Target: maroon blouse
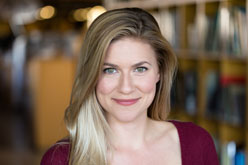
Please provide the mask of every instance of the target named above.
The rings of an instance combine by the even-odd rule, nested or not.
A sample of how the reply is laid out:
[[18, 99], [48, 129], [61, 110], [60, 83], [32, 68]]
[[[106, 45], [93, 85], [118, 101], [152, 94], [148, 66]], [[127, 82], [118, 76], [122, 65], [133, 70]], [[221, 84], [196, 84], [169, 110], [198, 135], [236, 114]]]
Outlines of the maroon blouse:
[[[174, 121], [169, 121], [174, 124], [177, 129], [179, 136], [181, 149], [181, 153], [182, 165], [219, 165], [219, 161], [218, 158], [213, 141], [209, 133], [202, 128], [190, 122], [183, 122], [172, 120]], [[68, 140], [62, 140], [53, 145], [44, 155], [41, 161], [41, 165], [68, 165], [69, 157], [70, 144]]]

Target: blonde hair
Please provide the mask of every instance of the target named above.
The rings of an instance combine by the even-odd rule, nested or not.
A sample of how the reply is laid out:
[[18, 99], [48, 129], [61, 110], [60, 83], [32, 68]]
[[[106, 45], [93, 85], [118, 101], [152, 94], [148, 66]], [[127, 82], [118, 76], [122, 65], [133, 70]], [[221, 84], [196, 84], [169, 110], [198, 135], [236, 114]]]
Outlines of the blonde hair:
[[89, 165], [94, 164], [101, 165], [108, 164], [107, 156], [107, 152], [111, 147], [109, 143], [111, 135], [111, 131], [105, 118], [105, 114], [97, 100], [95, 92], [96, 85], [103, 65], [107, 49], [112, 41], [125, 37], [131, 37], [138, 38], [150, 44], [156, 53], [160, 74], [160, 80], [157, 84], [156, 93], [154, 100], [148, 109], [148, 117], [149, 117], [155, 120], [166, 120], [168, 114], [170, 109], [170, 91], [172, 83], [174, 71], [176, 66], [176, 58], [168, 42], [162, 35], [158, 25], [154, 18], [147, 12], [138, 8], [124, 8], [107, 11], [95, 20], [87, 31], [82, 48], [82, 52], [80, 56], [76, 76], [72, 92], [70, 104], [65, 113], [65, 122], [70, 135], [71, 148], [70, 151], [70, 159], [69, 164], [85, 164]]

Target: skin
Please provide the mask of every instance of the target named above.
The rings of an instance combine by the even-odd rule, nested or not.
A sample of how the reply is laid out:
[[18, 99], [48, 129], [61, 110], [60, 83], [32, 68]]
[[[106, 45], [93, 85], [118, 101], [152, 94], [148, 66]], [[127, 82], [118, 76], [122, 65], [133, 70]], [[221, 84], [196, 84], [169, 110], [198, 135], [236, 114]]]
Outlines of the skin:
[[114, 149], [113, 154], [109, 156], [110, 164], [117, 165], [127, 164], [132, 165], [142, 164], [143, 165], [154, 164], [158, 165], [171, 164], [181, 164], [180, 145], [177, 131], [173, 124], [169, 123], [170, 122], [155, 121], [147, 117], [147, 110], [154, 98], [156, 89], [156, 84], [159, 80], [159, 69], [157, 64], [156, 55], [153, 49], [148, 43], [136, 38], [128, 38], [126, 37], [111, 43], [108, 49], [104, 63], [103, 69], [96, 88], [96, 92], [98, 100], [105, 111], [107, 120], [114, 134], [112, 142]]

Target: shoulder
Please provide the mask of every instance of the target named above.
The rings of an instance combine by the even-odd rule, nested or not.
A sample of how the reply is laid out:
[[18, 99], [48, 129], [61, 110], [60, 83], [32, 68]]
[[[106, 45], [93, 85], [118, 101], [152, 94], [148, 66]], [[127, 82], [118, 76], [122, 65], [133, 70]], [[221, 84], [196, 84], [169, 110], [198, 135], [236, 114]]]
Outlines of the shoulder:
[[49, 165], [58, 164], [63, 165], [68, 164], [69, 160], [69, 156], [70, 146], [69, 140], [62, 140], [57, 142], [47, 150], [43, 156], [41, 161], [41, 165]]
[[177, 130], [175, 127], [171, 122], [159, 121], [151, 120], [152, 122], [152, 127], [150, 127], [151, 132], [149, 134], [153, 137], [155, 137], [156, 141], [160, 139], [166, 139], [168, 142], [168, 139], [173, 142], [179, 144], [179, 140]]
[[212, 140], [212, 138], [211, 136], [206, 130], [199, 126], [191, 122], [183, 122], [174, 120], [170, 121], [170, 122], [174, 124], [174, 125], [177, 129], [179, 136], [181, 140], [193, 141], [195, 144], [198, 141], [208, 140]]

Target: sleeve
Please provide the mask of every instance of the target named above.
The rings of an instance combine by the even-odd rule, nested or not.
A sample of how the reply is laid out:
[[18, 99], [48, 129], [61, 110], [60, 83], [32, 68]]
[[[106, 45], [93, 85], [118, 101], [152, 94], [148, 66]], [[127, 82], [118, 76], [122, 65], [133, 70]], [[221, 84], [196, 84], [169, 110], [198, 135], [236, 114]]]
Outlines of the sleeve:
[[175, 121], [173, 122], [176, 126], [179, 134], [181, 146], [181, 151], [183, 164], [188, 165], [219, 165], [219, 162], [214, 143], [212, 138], [210, 134], [204, 129], [190, 122], [185, 122]]
[[191, 129], [191, 131], [189, 131], [191, 134], [191, 136], [189, 136], [191, 140], [191, 147], [193, 147], [192, 153], [196, 152], [195, 153], [196, 159], [198, 156], [199, 162], [200, 164], [205, 165], [219, 165], [219, 161], [218, 157], [213, 140], [212, 136], [203, 128], [192, 123], [189, 123], [189, 129]]
[[211, 136], [206, 132], [204, 140], [203, 154], [204, 158], [203, 156], [204, 164], [207, 165], [219, 165], [219, 161], [215, 146], [213, 140]]
[[41, 160], [41, 165], [68, 165], [69, 159], [69, 144], [61, 144], [57, 143], [54, 145], [46, 151]]

